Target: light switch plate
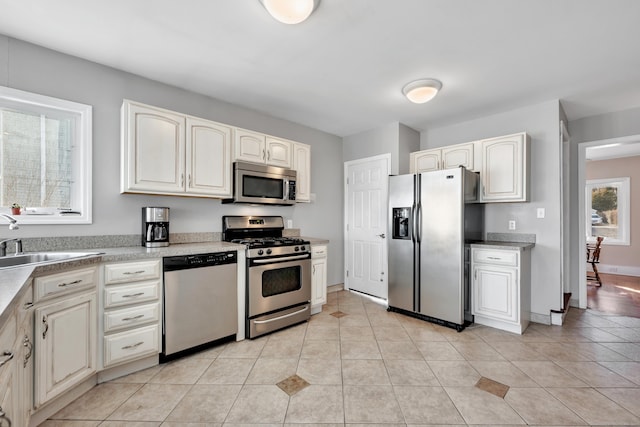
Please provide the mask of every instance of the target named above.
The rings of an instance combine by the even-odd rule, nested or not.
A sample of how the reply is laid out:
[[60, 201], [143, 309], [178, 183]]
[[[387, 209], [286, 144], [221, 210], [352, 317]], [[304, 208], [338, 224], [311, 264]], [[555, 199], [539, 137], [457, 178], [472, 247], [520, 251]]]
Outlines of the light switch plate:
[[537, 218], [545, 218], [545, 208], [537, 208]]
[[516, 228], [516, 221], [514, 220], [509, 220], [508, 225], [508, 229], [511, 230], [515, 230]]

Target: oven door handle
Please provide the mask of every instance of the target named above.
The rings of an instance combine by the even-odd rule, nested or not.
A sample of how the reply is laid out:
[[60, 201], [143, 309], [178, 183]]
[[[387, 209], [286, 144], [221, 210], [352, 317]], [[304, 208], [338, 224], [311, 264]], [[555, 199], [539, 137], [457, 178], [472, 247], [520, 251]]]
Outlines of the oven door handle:
[[307, 310], [309, 308], [305, 305], [302, 309], [291, 313], [274, 318], [265, 320], [254, 320], [255, 325], [256, 324], [264, 324], [294, 316], [303, 312]]
[[264, 264], [277, 262], [288, 261], [297, 260], [302, 259], [309, 258], [309, 254], [304, 254], [306, 255], [302, 255], [286, 257], [279, 258], [261, 259], [251, 261], [255, 264]]

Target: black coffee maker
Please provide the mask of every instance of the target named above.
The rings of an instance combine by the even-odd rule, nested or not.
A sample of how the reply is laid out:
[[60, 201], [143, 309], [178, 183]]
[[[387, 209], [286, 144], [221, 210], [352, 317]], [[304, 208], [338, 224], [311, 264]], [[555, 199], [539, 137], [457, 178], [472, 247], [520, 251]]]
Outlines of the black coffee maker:
[[142, 246], [149, 247], [162, 247], [169, 246], [169, 207], [142, 207]]

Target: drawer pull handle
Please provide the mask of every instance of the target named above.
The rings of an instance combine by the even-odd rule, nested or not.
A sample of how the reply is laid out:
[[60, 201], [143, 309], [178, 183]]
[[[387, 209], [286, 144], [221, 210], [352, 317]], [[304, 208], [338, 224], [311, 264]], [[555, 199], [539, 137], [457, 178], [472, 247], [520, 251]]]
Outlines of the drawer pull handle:
[[0, 406], [0, 427], [4, 425], [5, 425], [5, 421], [6, 423], [6, 427], [10, 427], [12, 426], [12, 422], [11, 421], [6, 415], [6, 414]]
[[139, 342], [138, 342], [135, 344], [129, 345], [122, 347], [123, 350], [134, 349], [139, 346], [143, 344], [145, 342], [143, 341]]
[[145, 294], [144, 292], [137, 292], [139, 293], [123, 295], [123, 298], [133, 298], [141, 296]]
[[139, 319], [144, 317], [144, 315], [142, 314], [137, 315], [132, 317], [123, 318], [123, 321], [130, 321]]
[[1, 367], [11, 360], [14, 356], [13, 352], [7, 351], [6, 351], [1, 355], [5, 358], [2, 360], [0, 360], [0, 367]]
[[74, 281], [66, 283], [64, 282], [57, 285], [59, 287], [64, 287], [81, 283], [84, 280], [80, 279], [79, 279]]
[[33, 302], [26, 302], [25, 304], [24, 302], [23, 309], [25, 309], [25, 310], [30, 308], [34, 306]]
[[501, 258], [499, 257], [495, 257], [489, 256], [486, 258], [493, 260], [501, 260]]
[[123, 272], [123, 275], [129, 275], [140, 274], [146, 272], [143, 270], [137, 270], [139, 271], [129, 272], [130, 271]]

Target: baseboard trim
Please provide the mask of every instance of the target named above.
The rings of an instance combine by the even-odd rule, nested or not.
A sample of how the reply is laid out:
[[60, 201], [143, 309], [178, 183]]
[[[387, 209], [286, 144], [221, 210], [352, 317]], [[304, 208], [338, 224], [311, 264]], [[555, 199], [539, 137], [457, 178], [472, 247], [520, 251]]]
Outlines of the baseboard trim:
[[531, 314], [530, 312], [530, 321], [533, 322], [542, 324], [547, 325], [551, 325], [551, 315], [544, 315], [532, 312]]
[[329, 293], [336, 292], [344, 290], [344, 284], [340, 283], [340, 284], [331, 285], [327, 287], [327, 292]]
[[629, 276], [640, 277], [640, 267], [630, 266], [624, 266], [605, 264], [598, 264], [598, 271], [601, 273], [619, 275]]

